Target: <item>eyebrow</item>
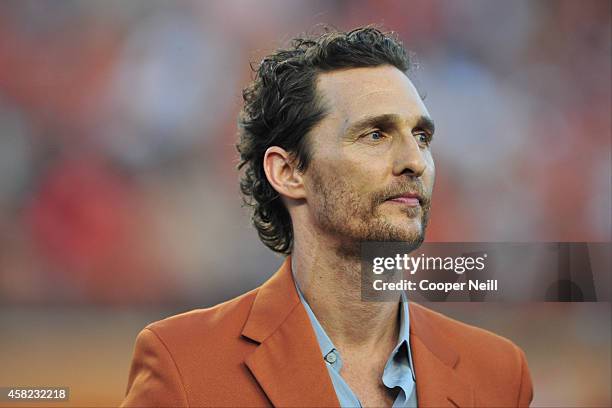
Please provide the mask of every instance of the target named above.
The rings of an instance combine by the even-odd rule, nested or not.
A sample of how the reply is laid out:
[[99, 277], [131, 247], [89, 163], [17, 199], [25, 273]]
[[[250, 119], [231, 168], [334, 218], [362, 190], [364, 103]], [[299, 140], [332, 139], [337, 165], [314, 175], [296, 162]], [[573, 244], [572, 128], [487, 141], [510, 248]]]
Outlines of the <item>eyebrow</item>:
[[[380, 115], [368, 116], [350, 125], [347, 129], [345, 134], [350, 135], [356, 134], [365, 129], [376, 127], [381, 127], [386, 128], [397, 127], [403, 120], [401, 116], [397, 114], [382, 114]], [[435, 126], [433, 121], [429, 116], [420, 115], [412, 129], [419, 129], [424, 130], [430, 134], [433, 134], [435, 130]]]

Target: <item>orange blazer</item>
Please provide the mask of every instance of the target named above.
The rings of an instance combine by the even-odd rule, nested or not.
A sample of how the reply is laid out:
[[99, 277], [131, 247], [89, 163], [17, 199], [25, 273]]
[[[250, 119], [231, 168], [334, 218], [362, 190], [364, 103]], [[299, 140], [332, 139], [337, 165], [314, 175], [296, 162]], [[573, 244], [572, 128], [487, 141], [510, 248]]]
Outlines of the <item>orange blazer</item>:
[[[288, 257], [278, 271], [260, 287], [234, 299], [210, 308], [191, 311], [150, 324], [137, 337], [125, 398], [122, 407], [242, 407], [265, 406], [290, 407], [339, 407], [338, 401], [309, 319], [296, 291]], [[422, 407], [527, 407], [532, 399], [532, 385], [524, 353], [510, 341], [489, 332], [459, 322], [411, 302], [410, 307], [410, 339], [416, 382], [418, 405]]]

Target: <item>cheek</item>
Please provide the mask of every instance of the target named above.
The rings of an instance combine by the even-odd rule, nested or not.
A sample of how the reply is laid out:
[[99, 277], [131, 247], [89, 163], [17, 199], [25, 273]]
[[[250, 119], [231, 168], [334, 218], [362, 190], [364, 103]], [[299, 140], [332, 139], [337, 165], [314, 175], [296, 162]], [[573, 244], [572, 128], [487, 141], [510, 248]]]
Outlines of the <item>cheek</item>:
[[377, 179], [377, 176], [384, 174], [385, 169], [380, 165], [385, 161], [378, 160], [374, 160], [361, 157], [347, 157], [346, 155], [338, 154], [333, 157], [324, 158], [317, 161], [317, 163], [313, 163], [317, 168], [317, 172], [325, 177], [323, 181], [329, 185], [338, 184], [342, 184], [344, 188], [359, 193], [363, 193], [372, 190], [376, 190], [375, 186], [379, 186], [382, 181]]
[[338, 168], [338, 174], [340, 174], [347, 179], [347, 183], [353, 186], [353, 190], [361, 194], [367, 194], [378, 190], [388, 182], [385, 177], [385, 174], [390, 174], [390, 168], [385, 167], [385, 162], [381, 160], [363, 160], [347, 161], [340, 170]]

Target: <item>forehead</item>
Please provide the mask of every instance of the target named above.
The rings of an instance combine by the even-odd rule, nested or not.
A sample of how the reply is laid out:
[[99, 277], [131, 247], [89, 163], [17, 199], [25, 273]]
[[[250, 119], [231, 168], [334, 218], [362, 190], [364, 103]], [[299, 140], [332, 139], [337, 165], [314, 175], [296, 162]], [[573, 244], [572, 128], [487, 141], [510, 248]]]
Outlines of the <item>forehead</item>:
[[322, 73], [317, 77], [317, 91], [329, 109], [328, 120], [339, 125], [345, 126], [364, 117], [382, 114], [397, 114], [408, 122], [417, 120], [422, 116], [430, 116], [413, 84], [404, 73], [392, 66], [353, 68]]

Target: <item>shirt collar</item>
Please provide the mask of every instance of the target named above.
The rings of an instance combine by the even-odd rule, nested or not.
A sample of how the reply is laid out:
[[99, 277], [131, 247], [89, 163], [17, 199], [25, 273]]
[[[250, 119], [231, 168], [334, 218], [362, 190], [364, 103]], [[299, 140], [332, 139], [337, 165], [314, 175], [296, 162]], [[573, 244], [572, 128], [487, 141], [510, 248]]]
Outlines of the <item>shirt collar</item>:
[[413, 366], [412, 355], [410, 345], [410, 317], [408, 300], [406, 294], [402, 290], [401, 294], [400, 307], [400, 328], [398, 338], [398, 343], [394, 349], [385, 367], [385, 372], [392, 365], [393, 361], [397, 361], [400, 352], [407, 353], [408, 361], [413, 381], [416, 381]]
[[342, 361], [339, 354], [336, 350], [335, 347], [316, 317], [314, 313], [305, 299], [294, 277], [294, 281], [299, 298], [305, 309], [311, 322], [321, 350], [322, 356], [324, 359], [328, 360], [327, 356], [333, 352], [336, 354], [336, 361], [331, 365], [339, 372], [342, 366]]
[[[399, 362], [406, 357], [403, 353], [407, 353], [408, 362], [413, 382], [416, 381], [414, 371], [409, 337], [410, 329], [408, 300], [406, 294], [402, 290], [401, 294], [400, 311], [400, 327], [398, 337], [398, 342], [391, 354], [385, 366], [383, 378], [385, 385], [391, 388], [395, 386], [401, 386], [406, 374], [403, 369], [397, 369], [401, 367], [407, 368]], [[296, 289], [301, 302], [305, 309], [311, 322], [321, 350], [322, 356], [326, 361], [331, 362], [328, 356], [331, 352], [335, 354], [334, 363], [330, 363], [335, 370], [339, 372], [342, 366], [342, 360], [340, 354], [336, 349], [331, 340], [319, 322], [308, 303], [303, 296], [292, 270], [292, 273]]]

